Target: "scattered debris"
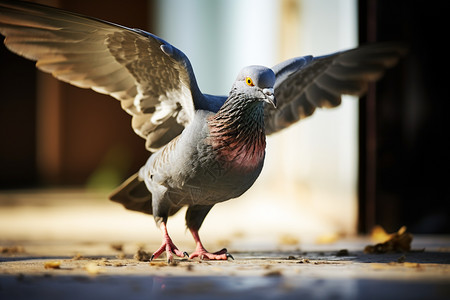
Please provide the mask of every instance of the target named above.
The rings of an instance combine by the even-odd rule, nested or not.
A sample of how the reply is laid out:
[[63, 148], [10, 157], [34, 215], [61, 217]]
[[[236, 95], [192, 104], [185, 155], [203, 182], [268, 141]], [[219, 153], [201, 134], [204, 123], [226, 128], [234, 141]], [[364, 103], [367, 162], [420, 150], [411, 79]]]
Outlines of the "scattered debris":
[[134, 256], [134, 260], [135, 259], [139, 261], [147, 262], [151, 260], [151, 258], [152, 254], [149, 253], [142, 249], [138, 249]]
[[390, 237], [387, 241], [373, 245], [369, 245], [364, 248], [364, 253], [368, 254], [368, 253], [372, 254], [376, 253], [377, 254], [397, 252], [409, 252], [411, 249], [411, 243], [413, 238], [412, 234], [406, 232], [406, 227], [404, 226], [399, 229], [397, 233], [392, 234], [388, 235]]
[[401, 267], [412, 268], [418, 270], [424, 270], [423, 266], [419, 263], [403, 262], [390, 262], [388, 263], [370, 263], [370, 267], [373, 269], [378, 270], [384, 270], [391, 269], [395, 267]]
[[290, 260], [295, 260], [296, 258], [294, 256], [290, 255], [290, 257], [289, 255], [287, 259]]
[[264, 274], [264, 276], [269, 277], [276, 277], [281, 276], [283, 275], [281, 271], [277, 270], [272, 270], [274, 271], [270, 271]]
[[97, 265], [100, 266], [112, 266], [112, 263], [108, 260], [106, 258], [102, 258], [98, 261]]
[[306, 258], [304, 258], [299, 261], [297, 262], [300, 263], [310, 263], [310, 260]]
[[169, 266], [173, 266], [172, 267], [178, 266], [179, 262], [177, 260], [173, 260], [173, 259], [169, 262], [167, 262], [168, 267]]
[[339, 250], [336, 254], [336, 256], [340, 257], [343, 256], [349, 256], [349, 251], [346, 249], [343, 249]]
[[166, 262], [160, 261], [151, 261], [150, 264], [150, 266], [163, 267], [167, 266], [168, 264]]
[[121, 252], [123, 253], [119, 253], [116, 257], [118, 259], [125, 259], [126, 257], [125, 253]]
[[45, 262], [44, 267], [46, 269], [60, 269], [61, 267], [61, 261], [48, 261], [50, 262]]
[[23, 253], [25, 252], [24, 247], [20, 246], [11, 246], [9, 247], [0, 247], [0, 253], [5, 254], [14, 254]]
[[76, 253], [76, 255], [71, 259], [76, 260], [80, 260], [85, 259], [80, 253]]
[[119, 252], [123, 252], [123, 244], [119, 243], [113, 243], [109, 246], [114, 250]]
[[194, 267], [192, 264], [187, 264], [186, 266], [186, 270], [189, 271], [193, 271]]
[[400, 256], [397, 260], [398, 263], [404, 263], [406, 259], [406, 257], [407, 256], [404, 255]]

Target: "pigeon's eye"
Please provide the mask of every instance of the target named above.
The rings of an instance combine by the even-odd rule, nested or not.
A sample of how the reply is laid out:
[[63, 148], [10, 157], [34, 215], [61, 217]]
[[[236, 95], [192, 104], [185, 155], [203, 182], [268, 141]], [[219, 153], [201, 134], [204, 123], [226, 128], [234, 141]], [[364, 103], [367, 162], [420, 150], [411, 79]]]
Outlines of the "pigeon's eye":
[[249, 77], [248, 76], [245, 80], [246, 84], [249, 86], [254, 86], [253, 80]]

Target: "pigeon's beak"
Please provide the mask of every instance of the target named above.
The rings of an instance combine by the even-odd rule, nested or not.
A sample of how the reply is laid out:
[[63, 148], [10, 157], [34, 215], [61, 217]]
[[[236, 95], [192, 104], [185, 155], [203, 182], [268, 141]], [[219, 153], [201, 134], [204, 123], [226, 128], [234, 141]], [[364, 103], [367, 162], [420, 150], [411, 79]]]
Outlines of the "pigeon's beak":
[[276, 100], [274, 94], [274, 89], [272, 88], [265, 88], [264, 87], [263, 92], [265, 96], [264, 101], [272, 105], [273, 105], [274, 108], [276, 108]]

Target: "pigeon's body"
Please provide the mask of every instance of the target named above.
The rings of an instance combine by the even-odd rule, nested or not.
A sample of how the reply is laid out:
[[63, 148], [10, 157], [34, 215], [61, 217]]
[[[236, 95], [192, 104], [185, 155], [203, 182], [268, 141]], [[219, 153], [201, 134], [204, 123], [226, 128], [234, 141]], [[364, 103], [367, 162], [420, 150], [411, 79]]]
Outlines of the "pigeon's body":
[[239, 73], [228, 97], [202, 94], [197, 85], [191, 64], [184, 53], [157, 36], [139, 29], [132, 29], [104, 21], [37, 4], [17, 1], [0, 0], [0, 33], [5, 36], [5, 44], [11, 51], [36, 61], [38, 68], [74, 85], [110, 95], [120, 101], [123, 109], [132, 116], [132, 126], [136, 133], [146, 139], [146, 148], [153, 153], [141, 170], [125, 182], [112, 194], [111, 199], [122, 204], [129, 209], [152, 214], [163, 233], [163, 243], [152, 257], [156, 257], [165, 251], [170, 261], [173, 253], [183, 256], [171, 240], [166, 228], [167, 218], [187, 205], [186, 223], [198, 246], [190, 258], [198, 256], [213, 259], [227, 259], [230, 255], [224, 250], [214, 253], [205, 250], [199, 238], [198, 231], [209, 210], [217, 203], [238, 197], [250, 188], [262, 170], [265, 154], [265, 135], [277, 132], [310, 115], [319, 107], [334, 107], [340, 104], [342, 94], [360, 95], [365, 92], [368, 82], [378, 79], [386, 68], [393, 66], [405, 51], [403, 47], [391, 43], [370, 45], [320, 57], [307, 56], [290, 59], [270, 68], [259, 66], [246, 67]]
[[[258, 176], [262, 168], [265, 148], [261, 147], [257, 154], [247, 148], [244, 143], [236, 143], [236, 149], [232, 151], [222, 147], [220, 138], [214, 136], [212, 124], [214, 117], [213, 113], [201, 110], [195, 113], [194, 121], [188, 125], [182, 134], [150, 157], [145, 166], [140, 169], [139, 176], [143, 179], [154, 198], [162, 197], [174, 206], [193, 205], [212, 205], [239, 196], [251, 186]], [[254, 156], [250, 162], [244, 158]], [[263, 144], [266, 136], [262, 136]]]
[[[152, 196], [144, 201], [140, 201], [141, 205], [152, 207], [152, 212], [157, 223], [166, 222], [168, 217], [185, 205], [193, 208], [187, 216], [186, 220], [189, 228], [199, 229], [205, 215], [214, 204], [240, 196], [252, 186], [262, 170], [265, 154], [264, 109], [261, 99], [238, 94], [234, 88], [228, 99], [217, 113], [204, 110], [197, 110], [192, 121], [181, 134], [151, 156], [134, 181], [120, 188], [117, 193], [111, 196], [112, 200], [120, 202], [133, 202], [134, 198], [128, 196], [136, 186], [136, 181], [143, 181]], [[259, 66], [259, 70], [264, 70], [269, 78], [261, 83], [272, 87], [274, 78], [273, 71]], [[269, 101], [274, 101], [270, 87], [265, 93], [269, 96]]]
[[[265, 149], [265, 137], [264, 132], [257, 133], [252, 124], [249, 124], [249, 131], [258, 139], [254, 145], [248, 146], [248, 141], [242, 139], [237, 141], [230, 147], [224, 145], [225, 140], [216, 124], [215, 114], [202, 110], [196, 112], [193, 122], [189, 124], [180, 136], [173, 140], [163, 148], [151, 156], [146, 164], [140, 171], [139, 176], [143, 178], [153, 197], [162, 195], [175, 206], [180, 205], [210, 205], [240, 196], [253, 184], [261, 171], [263, 165]], [[164, 191], [160, 193], [160, 187], [165, 187]], [[240, 136], [244, 136], [248, 133], [242, 132]]]

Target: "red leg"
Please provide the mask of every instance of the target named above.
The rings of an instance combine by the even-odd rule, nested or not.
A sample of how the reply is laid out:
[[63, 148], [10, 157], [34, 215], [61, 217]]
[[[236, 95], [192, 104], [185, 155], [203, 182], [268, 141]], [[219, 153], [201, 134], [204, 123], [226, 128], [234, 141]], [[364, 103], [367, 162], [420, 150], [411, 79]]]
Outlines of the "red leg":
[[197, 257], [201, 259], [218, 260], [227, 260], [230, 256], [230, 258], [235, 259], [230, 255], [232, 254], [227, 253], [227, 249], [223, 249], [217, 252], [213, 253], [209, 253], [204, 247], [200, 239], [199, 235], [198, 230], [196, 230], [190, 229], [191, 232], [196, 243], [196, 250], [188, 257], [191, 259]]
[[170, 237], [167, 230], [166, 224], [163, 221], [160, 226], [161, 230], [163, 234], [163, 240], [162, 244], [158, 250], [154, 252], [151, 258], [151, 260], [152, 260], [158, 257], [165, 251], [167, 256], [167, 260], [169, 263], [173, 261], [173, 257], [172, 253], [180, 257], [184, 257], [189, 255], [185, 252], [182, 252], [175, 246]]

